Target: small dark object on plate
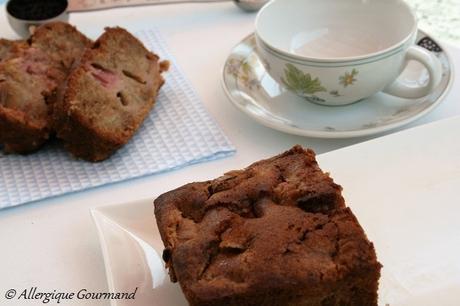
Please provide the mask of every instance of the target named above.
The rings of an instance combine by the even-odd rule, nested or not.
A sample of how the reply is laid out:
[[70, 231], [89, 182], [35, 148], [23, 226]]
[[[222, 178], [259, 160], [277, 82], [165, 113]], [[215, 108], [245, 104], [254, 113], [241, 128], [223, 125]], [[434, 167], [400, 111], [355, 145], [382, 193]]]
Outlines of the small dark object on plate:
[[59, 15], [65, 11], [68, 5], [68, 0], [10, 0], [7, 5], [7, 9], [8, 13], [15, 17], [19, 19], [28, 20], [34, 20], [34, 21], [50, 19]]

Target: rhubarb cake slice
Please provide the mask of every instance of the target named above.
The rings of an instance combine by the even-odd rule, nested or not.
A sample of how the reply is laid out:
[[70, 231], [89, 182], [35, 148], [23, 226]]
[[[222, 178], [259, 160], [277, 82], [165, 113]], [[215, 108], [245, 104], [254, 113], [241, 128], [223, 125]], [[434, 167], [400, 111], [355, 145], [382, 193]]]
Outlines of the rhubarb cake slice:
[[76, 157], [91, 161], [100, 161], [106, 159], [119, 148], [128, 142], [140, 126], [154, 105], [157, 94], [164, 81], [161, 72], [167, 68], [167, 64], [159, 61], [159, 57], [146, 49], [140, 41], [123, 28], [106, 28], [104, 34], [85, 52], [79, 64], [72, 72], [67, 81], [56, 108], [55, 117], [57, 136], [62, 139], [66, 148]]
[[377, 260], [374, 248], [350, 208], [346, 207], [341, 192], [341, 187], [319, 168], [313, 151], [296, 146], [286, 152], [266, 160], [259, 161], [242, 170], [232, 171], [214, 180], [189, 184], [164, 194], [155, 200], [155, 216], [161, 236], [165, 246], [163, 257], [169, 270], [172, 282], [178, 281], [191, 306], [287, 306], [377, 306], [377, 292], [381, 266]]

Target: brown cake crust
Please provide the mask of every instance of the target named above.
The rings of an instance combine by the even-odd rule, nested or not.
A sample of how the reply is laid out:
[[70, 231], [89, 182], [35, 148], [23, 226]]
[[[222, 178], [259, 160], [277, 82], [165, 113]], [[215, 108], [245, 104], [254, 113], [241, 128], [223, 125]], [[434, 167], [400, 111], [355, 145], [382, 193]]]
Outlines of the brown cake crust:
[[79, 60], [82, 55], [84, 50], [93, 42], [80, 32], [73, 26], [64, 22], [56, 21], [44, 24], [38, 27], [30, 38], [29, 42], [31, 46], [42, 50], [47, 54], [56, 66], [55, 68], [61, 69], [64, 73], [68, 74], [74, 63]]
[[4, 39], [0, 39], [0, 62], [7, 58], [13, 45], [13, 41]]
[[105, 32], [84, 54], [79, 64], [70, 75], [56, 104], [54, 119], [58, 137], [62, 139], [66, 148], [76, 157], [92, 161], [100, 161], [106, 159], [116, 150], [127, 143], [142, 123], [155, 103], [155, 99], [160, 88], [164, 81], [161, 75], [164, 67], [159, 61], [158, 56], [148, 51], [139, 40], [122, 28], [107, 28]]
[[292, 305], [316, 306], [337, 305], [377, 305], [377, 289], [381, 266], [377, 261], [374, 248], [350, 209], [346, 208], [341, 193], [341, 187], [319, 168], [313, 152], [297, 146], [282, 154], [256, 163], [243, 170], [230, 172], [216, 180], [189, 184], [162, 195], [155, 200], [155, 214], [159, 230], [165, 246], [164, 258], [173, 281], [178, 280], [191, 306]]
[[25, 41], [19, 40], [13, 40], [1, 39], [0, 37], [0, 63], [5, 60], [15, 55], [14, 54], [16, 49], [26, 45], [27, 44]]
[[39, 26], [28, 41], [10, 41], [4, 40], [0, 42], [0, 57], [4, 59], [0, 64], [0, 144], [4, 145], [4, 151], [10, 153], [27, 153], [35, 151], [49, 138], [52, 131], [51, 120], [52, 106], [58, 86], [63, 83], [68, 74], [71, 64], [79, 58], [90, 41], [69, 24], [61, 22], [53, 22]]

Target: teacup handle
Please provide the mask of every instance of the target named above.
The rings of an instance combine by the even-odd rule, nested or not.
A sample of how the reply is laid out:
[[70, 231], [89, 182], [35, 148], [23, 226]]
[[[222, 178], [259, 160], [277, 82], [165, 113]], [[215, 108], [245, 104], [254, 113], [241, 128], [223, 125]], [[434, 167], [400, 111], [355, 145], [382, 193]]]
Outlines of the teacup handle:
[[398, 78], [392, 83], [385, 87], [383, 91], [392, 95], [404, 98], [414, 99], [423, 97], [429, 94], [433, 89], [439, 85], [442, 77], [442, 66], [440, 61], [434, 54], [419, 46], [410, 46], [405, 55], [406, 66], [409, 60], [414, 60], [419, 62], [427, 68], [429, 75], [429, 82], [425, 86], [417, 87], [409, 86]]

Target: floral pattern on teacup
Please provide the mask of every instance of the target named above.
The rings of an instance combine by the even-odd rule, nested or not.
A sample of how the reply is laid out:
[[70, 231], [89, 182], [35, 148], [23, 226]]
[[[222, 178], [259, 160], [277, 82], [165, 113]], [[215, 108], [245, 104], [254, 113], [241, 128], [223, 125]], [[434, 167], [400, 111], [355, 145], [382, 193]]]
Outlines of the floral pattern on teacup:
[[304, 97], [307, 101], [318, 104], [322, 104], [322, 103], [326, 102], [324, 99], [320, 98], [315, 95], [311, 95], [313, 96], [306, 96]]
[[341, 95], [338, 90], [331, 90], [329, 93], [330, 95], [336, 97], [340, 97]]
[[344, 75], [339, 77], [339, 83], [345, 87], [345, 88], [349, 86], [350, 85], [352, 85], [358, 80], [355, 78], [357, 74], [358, 76], [359, 71], [354, 68], [353, 68], [351, 72], [345, 72], [345, 74]]
[[[284, 76], [281, 80], [285, 87], [290, 90], [303, 97], [308, 101], [315, 103], [324, 103], [326, 100], [317, 96], [316, 93], [325, 93], [335, 98], [342, 96], [338, 89], [328, 90], [322, 85], [319, 77], [313, 78], [310, 73], [304, 72], [302, 71], [292, 64], [289, 63], [285, 65]], [[356, 76], [360, 73], [357, 69], [353, 68], [351, 72], [346, 71], [343, 76], [339, 76], [339, 84], [343, 85], [344, 88], [354, 84], [357, 80]]]
[[293, 91], [300, 95], [310, 95], [314, 94], [318, 92], [327, 92], [326, 88], [322, 86], [321, 81], [317, 78], [313, 79], [309, 73], [305, 73], [293, 65], [289, 63], [285, 66], [284, 74], [284, 78], [281, 78], [282, 82], [288, 89]]

